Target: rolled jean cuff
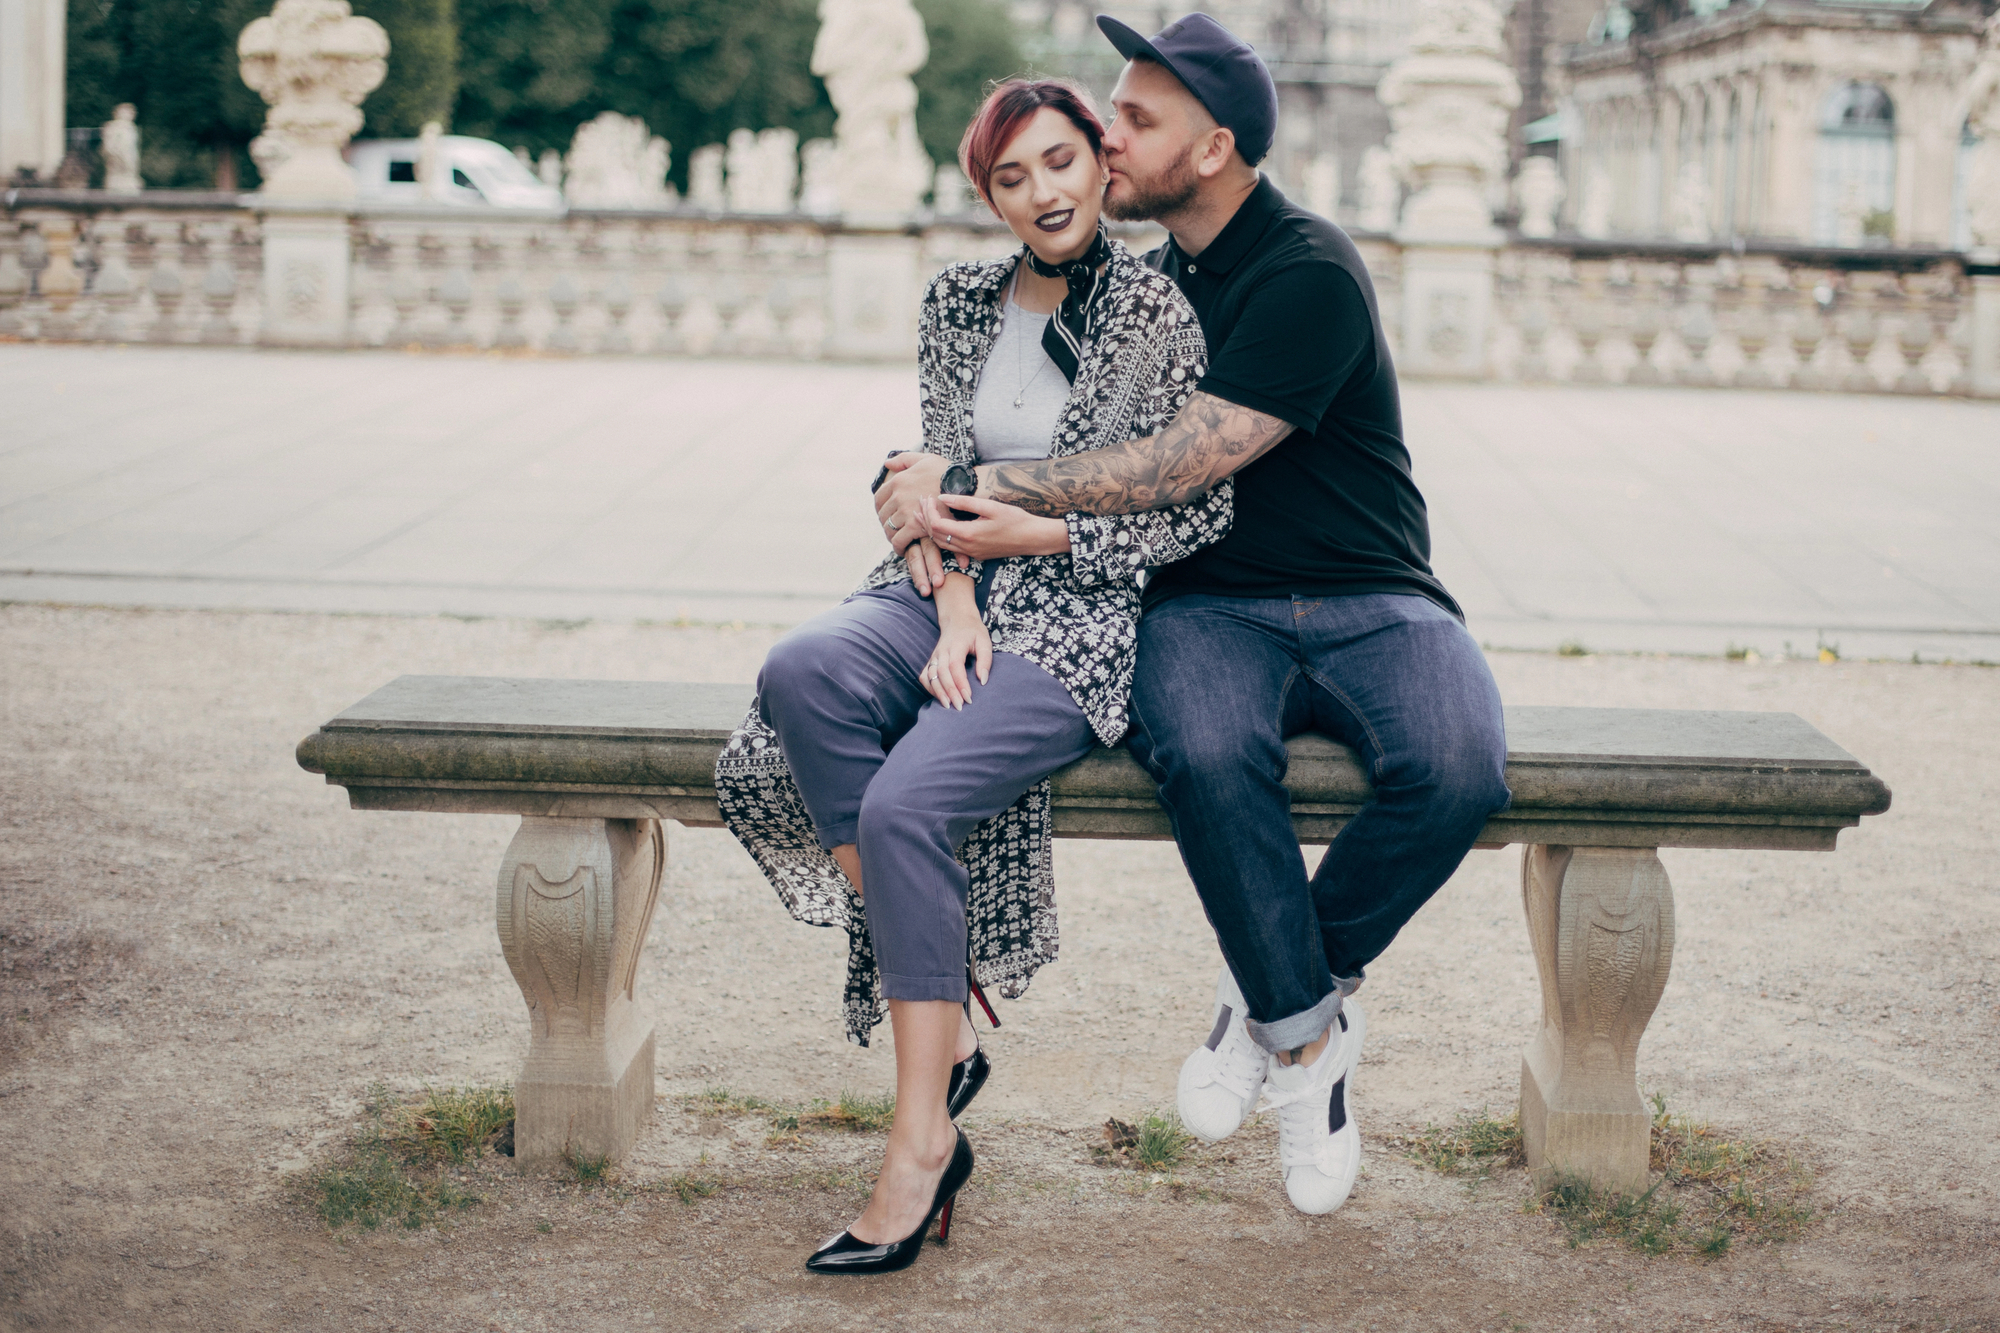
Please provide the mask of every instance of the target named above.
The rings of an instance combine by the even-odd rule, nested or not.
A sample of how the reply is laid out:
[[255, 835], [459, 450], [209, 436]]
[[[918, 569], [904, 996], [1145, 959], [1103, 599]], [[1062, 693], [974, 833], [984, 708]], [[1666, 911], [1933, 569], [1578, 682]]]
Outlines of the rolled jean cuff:
[[1335, 989], [1309, 1009], [1269, 1023], [1262, 1023], [1246, 1017], [1246, 1031], [1261, 1048], [1273, 1053], [1295, 1049], [1315, 1041], [1332, 1026], [1339, 1015], [1344, 997], [1358, 988], [1362, 977], [1335, 978]]
[[822, 850], [830, 852], [837, 847], [858, 843], [858, 816], [816, 831], [819, 845]]
[[945, 1001], [963, 1005], [969, 997], [968, 975], [962, 970], [957, 975], [948, 977], [906, 976], [885, 972], [881, 973], [881, 992], [885, 1000], [914, 1001]]

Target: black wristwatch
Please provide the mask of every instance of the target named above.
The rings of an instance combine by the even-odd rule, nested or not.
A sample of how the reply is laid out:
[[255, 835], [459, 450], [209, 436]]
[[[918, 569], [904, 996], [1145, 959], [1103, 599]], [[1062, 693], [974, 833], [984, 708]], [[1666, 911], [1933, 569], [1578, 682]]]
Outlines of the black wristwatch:
[[[946, 496], [969, 496], [976, 494], [977, 484], [976, 472], [962, 464], [955, 463], [947, 468], [940, 481], [940, 493]], [[961, 521], [977, 520], [978, 514], [953, 508], [950, 511], [954, 519]]]

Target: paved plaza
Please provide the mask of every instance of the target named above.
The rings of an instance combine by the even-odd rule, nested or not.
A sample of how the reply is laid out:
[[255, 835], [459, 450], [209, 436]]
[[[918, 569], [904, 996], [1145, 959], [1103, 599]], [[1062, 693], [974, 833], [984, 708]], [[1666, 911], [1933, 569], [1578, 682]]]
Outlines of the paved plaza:
[[[915, 378], [911, 367], [156, 348], [0, 346], [0, 601], [790, 624], [838, 600], [880, 553], [865, 486], [882, 452], [916, 442]], [[1720, 653], [1733, 646], [1806, 655], [1826, 643], [1846, 656], [2000, 661], [2000, 404], [1858, 395], [1407, 383], [1407, 436], [1434, 518], [1435, 566], [1489, 646]]]

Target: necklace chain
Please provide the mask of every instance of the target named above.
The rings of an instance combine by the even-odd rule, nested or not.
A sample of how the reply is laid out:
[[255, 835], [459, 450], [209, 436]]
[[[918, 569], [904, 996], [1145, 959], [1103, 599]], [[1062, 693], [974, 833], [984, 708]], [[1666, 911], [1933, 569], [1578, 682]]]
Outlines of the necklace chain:
[[[1048, 364], [1048, 359], [1045, 355], [1033, 375], [1029, 376], [1025, 367], [1026, 354], [1025, 339], [1018, 339], [1017, 344], [1017, 392], [1013, 400], [1013, 408], [1023, 409], [1026, 391], [1038, 380]], [[1021, 270], [1018, 266], [1007, 302], [1024, 314], [1028, 313], [1018, 304], [1018, 290]]]

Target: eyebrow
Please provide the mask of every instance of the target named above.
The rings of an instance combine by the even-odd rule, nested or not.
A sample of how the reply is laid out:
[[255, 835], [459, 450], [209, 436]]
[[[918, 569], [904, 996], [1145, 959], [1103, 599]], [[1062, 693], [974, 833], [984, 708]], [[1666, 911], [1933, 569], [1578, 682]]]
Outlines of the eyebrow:
[[[1068, 140], [1062, 140], [1042, 151], [1041, 158], [1046, 159], [1055, 153], [1065, 148], [1075, 149], [1079, 146], [1075, 142]], [[1013, 161], [1007, 161], [995, 165], [991, 170], [996, 173], [1009, 168], [1020, 169], [1021, 164]]]

